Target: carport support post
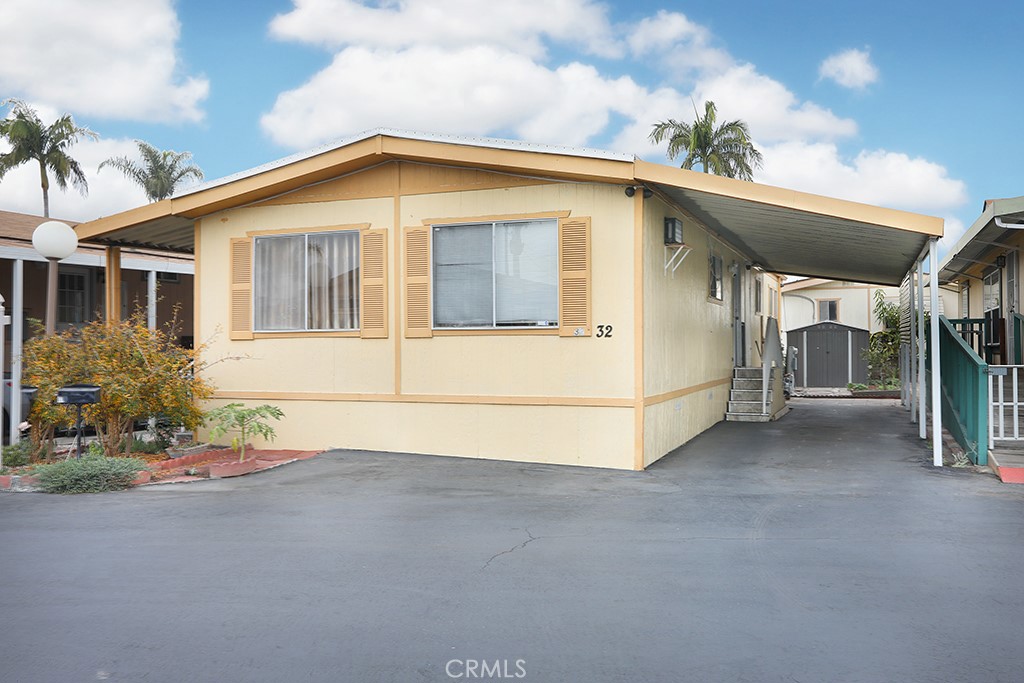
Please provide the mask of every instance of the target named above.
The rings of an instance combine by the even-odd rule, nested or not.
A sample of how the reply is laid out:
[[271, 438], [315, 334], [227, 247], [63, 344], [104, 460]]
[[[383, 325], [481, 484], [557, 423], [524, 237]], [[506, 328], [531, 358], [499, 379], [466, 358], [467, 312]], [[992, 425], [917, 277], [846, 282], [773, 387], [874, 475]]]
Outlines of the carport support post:
[[916, 362], [918, 358], [917, 339], [917, 327], [914, 284], [915, 280], [913, 270], [908, 275], [910, 280], [909, 287], [910, 340], [908, 345], [907, 354], [909, 371], [907, 376], [908, 392], [908, 400], [912, 423], [917, 421], [917, 381], [916, 377], [917, 367]]
[[149, 330], [155, 330], [157, 325], [157, 271], [151, 269], [148, 273], [147, 310], [147, 322]]
[[26, 416], [21, 415], [22, 403], [20, 399], [22, 391], [22, 353], [24, 332], [23, 327], [24, 295], [24, 260], [16, 259], [13, 263], [13, 306], [11, 310], [12, 323], [11, 362], [11, 379], [12, 383], [11, 392], [12, 399], [8, 411], [10, 419], [9, 443], [14, 444], [20, 439], [19, 425]]
[[927, 439], [926, 420], [926, 397], [925, 360], [924, 305], [923, 284], [924, 280], [923, 267], [925, 254], [922, 254], [918, 262], [917, 275], [917, 379], [915, 389], [916, 398], [918, 409], [919, 438]]
[[931, 396], [932, 410], [933, 466], [942, 467], [942, 425], [941, 384], [941, 369], [939, 343], [938, 268], [937, 240], [933, 237], [930, 241], [929, 260], [930, 282], [930, 301], [931, 369], [932, 373]]

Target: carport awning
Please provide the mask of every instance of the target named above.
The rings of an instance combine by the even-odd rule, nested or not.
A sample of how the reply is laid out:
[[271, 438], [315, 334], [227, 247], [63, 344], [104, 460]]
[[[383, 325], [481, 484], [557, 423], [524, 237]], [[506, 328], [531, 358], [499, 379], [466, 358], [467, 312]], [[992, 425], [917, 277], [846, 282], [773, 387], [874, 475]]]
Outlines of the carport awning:
[[[485, 139], [474, 139], [379, 130], [210, 183], [177, 197], [78, 226], [79, 237], [106, 244], [194, 252], [195, 220], [227, 208], [242, 206], [392, 160], [471, 167], [552, 179], [648, 187], [696, 219], [765, 270], [778, 273], [892, 285], [900, 284], [931, 238], [942, 236], [942, 219], [793, 191], [645, 162], [622, 154]], [[693, 240], [693, 230], [683, 236]]]
[[688, 177], [686, 186], [674, 181], [678, 170], [637, 161], [637, 176], [687, 211], [728, 242], [742, 250], [751, 261], [771, 272], [897, 286], [914, 266], [931, 237], [941, 237], [943, 224], [941, 219], [703, 174]]
[[982, 214], [966, 232], [945, 258], [940, 268], [940, 284], [945, 284], [958, 279], [976, 267], [991, 262], [991, 252], [1007, 248], [1011, 246], [1024, 228], [1024, 197], [1008, 199], [998, 199], [988, 201]]

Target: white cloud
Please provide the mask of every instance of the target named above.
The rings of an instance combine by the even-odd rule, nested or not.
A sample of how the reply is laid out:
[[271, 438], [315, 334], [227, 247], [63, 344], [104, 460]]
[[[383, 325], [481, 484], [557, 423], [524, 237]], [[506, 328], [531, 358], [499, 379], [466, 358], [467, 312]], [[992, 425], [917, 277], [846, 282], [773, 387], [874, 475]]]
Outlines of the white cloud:
[[844, 159], [835, 144], [825, 142], [811, 143], [791, 141], [763, 147], [764, 166], [757, 179], [761, 182], [823, 195], [894, 208], [940, 215], [964, 204], [967, 199], [966, 185], [960, 180], [950, 177], [945, 167], [922, 158], [913, 158], [905, 154], [883, 150], [863, 150], [850, 160]]
[[715, 101], [721, 121], [741, 119], [747, 122], [754, 138], [763, 144], [792, 139], [829, 140], [856, 135], [858, 125], [852, 119], [838, 117], [829, 110], [811, 102], [802, 102], [781, 83], [757, 71], [753, 65], [743, 63], [697, 83], [695, 100], [699, 103], [708, 100]]
[[182, 75], [176, 47], [181, 29], [171, 0], [14, 0], [7, 0], [4, 5], [5, 32], [0, 45], [0, 93], [43, 102], [63, 110], [72, 110], [76, 115], [159, 122], [202, 120], [201, 104], [210, 89], [206, 78]]
[[[111, 167], [97, 173], [98, 165], [110, 157], [125, 155], [132, 157], [138, 154], [134, 141], [122, 139], [102, 139], [97, 141], [82, 141], [69, 150], [70, 155], [78, 161], [86, 175], [89, 187], [88, 197], [84, 197], [71, 185], [65, 192], [56, 187], [51, 173], [49, 195], [51, 217], [75, 221], [90, 220], [142, 205], [148, 202], [142, 189], [129, 181], [119, 172]], [[42, 216], [43, 210], [38, 163], [29, 162], [6, 174], [0, 184], [0, 209]]]
[[414, 46], [430, 45], [458, 50], [471, 45], [498, 47], [537, 58], [545, 54], [545, 38], [582, 47], [586, 53], [608, 57], [622, 54], [622, 44], [613, 35], [605, 7], [591, 0], [524, 0], [488, 3], [485, 8], [478, 0], [403, 0], [380, 3], [376, 6], [357, 0], [294, 0], [294, 9], [273, 19], [270, 25], [271, 34], [275, 37], [334, 48], [356, 45], [370, 49], [399, 50]]
[[[662, 162], [665, 148], [653, 146], [647, 138], [653, 123], [670, 118], [688, 120], [707, 98], [716, 102], [721, 120], [744, 119], [765, 158], [765, 168], [754, 176], [761, 182], [827, 195], [945, 216], [966, 201], [966, 188], [940, 165], [893, 151], [866, 150], [849, 154], [838, 145], [850, 146], [858, 133], [857, 122], [815, 102], [799, 99], [793, 91], [750, 64], [737, 62], [705, 27], [676, 12], [663, 11], [628, 25], [609, 25], [604, 9], [590, 0], [532, 0], [496, 4], [484, 14], [473, 11], [473, 0], [398, 0], [371, 4], [352, 0], [296, 0], [295, 9], [274, 19], [270, 28], [273, 36], [323, 47], [335, 53], [331, 63], [297, 88], [282, 93], [260, 122], [267, 135], [284, 147], [304, 148], [370, 128], [391, 127], [454, 134], [491, 135], [570, 145], [600, 145]], [[852, 51], [835, 75], [865, 84], [878, 78], [866, 52]], [[621, 57], [611, 64], [588, 59], [582, 53]], [[649, 84], [624, 73], [639, 73], [662, 81]]]
[[956, 244], [966, 231], [968, 226], [963, 221], [956, 217], [951, 215], [944, 215], [944, 234], [938, 243], [938, 257], [941, 262], [949, 252]]
[[632, 54], [637, 57], [656, 56], [671, 79], [689, 76], [696, 72], [722, 72], [733, 64], [732, 58], [726, 51], [712, 46], [713, 36], [706, 28], [693, 22], [681, 13], [660, 10], [655, 16], [642, 19], [629, 30], [626, 39]]
[[832, 80], [844, 87], [854, 89], [862, 89], [877, 81], [879, 74], [878, 70], [871, 61], [869, 52], [865, 50], [850, 49], [832, 55], [825, 59], [819, 67], [819, 78]]
[[572, 63], [553, 70], [526, 57], [491, 47], [471, 47], [451, 51], [433, 46], [423, 46], [396, 52], [349, 48], [338, 53], [331, 64], [297, 89], [280, 94], [271, 112], [262, 117], [263, 128], [278, 144], [304, 148], [344, 134], [381, 126], [447, 133], [480, 135], [510, 132], [533, 141], [582, 145], [605, 128], [611, 111], [620, 111], [643, 99], [645, 91], [628, 78], [604, 79], [593, 66]]

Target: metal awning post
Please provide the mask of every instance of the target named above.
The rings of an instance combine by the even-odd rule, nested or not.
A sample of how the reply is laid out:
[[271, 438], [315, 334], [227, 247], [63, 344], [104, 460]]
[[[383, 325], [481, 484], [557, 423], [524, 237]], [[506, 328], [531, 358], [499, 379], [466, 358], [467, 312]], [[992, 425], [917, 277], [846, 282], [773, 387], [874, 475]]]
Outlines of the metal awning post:
[[21, 433], [19, 428], [22, 420], [27, 418], [22, 412], [22, 401], [18, 400], [22, 395], [22, 355], [24, 331], [23, 327], [24, 321], [24, 261], [20, 258], [14, 260], [12, 269], [13, 287], [13, 307], [10, 314], [12, 319], [11, 366], [11, 404], [8, 408], [8, 414], [10, 419], [9, 430], [9, 443], [14, 444], [19, 441]]
[[938, 240], [933, 238], [930, 240], [929, 259], [929, 270], [931, 275], [930, 298], [931, 312], [930, 319], [932, 384], [931, 385], [933, 466], [942, 467], [942, 411], [940, 390], [941, 386], [941, 367], [939, 346], [938, 265]]
[[919, 438], [926, 439], [926, 406], [925, 393], [926, 387], [925, 366], [926, 356], [924, 326], [924, 289], [923, 266], [926, 255], [922, 254], [918, 261], [917, 268], [917, 378], [915, 389], [915, 398], [918, 411]]
[[916, 347], [917, 339], [916, 307], [915, 302], [915, 279], [913, 270], [908, 273], [909, 283], [909, 297], [910, 337], [907, 350], [908, 370], [907, 382], [908, 386], [908, 407], [910, 411], [912, 423], [917, 422], [917, 379], [916, 375], [917, 369], [917, 351]]

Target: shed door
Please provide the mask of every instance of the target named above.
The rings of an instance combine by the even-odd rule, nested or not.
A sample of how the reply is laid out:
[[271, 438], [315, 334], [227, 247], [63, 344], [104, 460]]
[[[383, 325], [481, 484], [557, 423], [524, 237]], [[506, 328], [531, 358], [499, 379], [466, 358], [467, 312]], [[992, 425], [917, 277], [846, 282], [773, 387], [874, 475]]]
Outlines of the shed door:
[[806, 344], [804, 360], [806, 364], [806, 386], [815, 387], [841, 387], [848, 383], [849, 348], [847, 331], [834, 325], [823, 325], [806, 330]]
[[854, 329], [830, 323], [822, 323], [811, 327], [789, 333], [790, 343], [799, 349], [800, 366], [796, 374], [796, 385], [804, 387], [844, 387], [851, 382], [866, 383], [868, 373], [867, 362], [861, 353], [868, 347], [869, 333], [865, 330]]

